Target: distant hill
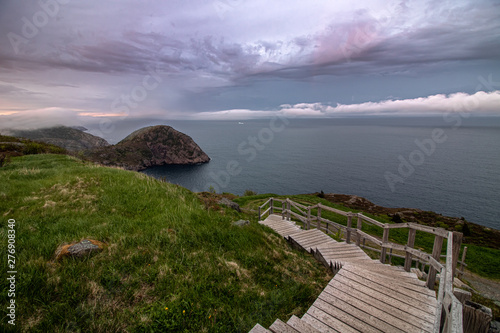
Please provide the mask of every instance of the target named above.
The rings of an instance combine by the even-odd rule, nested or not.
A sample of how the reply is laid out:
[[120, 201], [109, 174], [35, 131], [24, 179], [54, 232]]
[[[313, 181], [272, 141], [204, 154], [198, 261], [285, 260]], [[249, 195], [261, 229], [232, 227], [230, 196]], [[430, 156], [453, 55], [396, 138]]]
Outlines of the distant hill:
[[129, 170], [142, 170], [152, 166], [166, 165], [171, 164], [192, 164], [205, 163], [210, 161], [208, 155], [187, 135], [176, 130], [169, 126], [158, 125], [147, 127], [137, 130], [115, 145], [92, 149], [85, 152], [86, 156], [93, 161], [98, 162], [104, 165], [110, 165], [122, 167]]
[[105, 165], [122, 167], [126, 169], [139, 171], [152, 166], [175, 164], [196, 164], [209, 162], [210, 158], [189, 136], [176, 130], [169, 126], [158, 125], [142, 128], [132, 133], [116, 145], [111, 145], [104, 139], [84, 132], [87, 128], [81, 127], [69, 127], [61, 126], [31, 130], [19, 130], [9, 131], [13, 136], [46, 143], [63, 148], [70, 152], [80, 152], [89, 160]]
[[66, 154], [69, 152], [67, 150], [61, 147], [41, 142], [34, 141], [27, 139], [18, 138], [10, 136], [2, 135], [0, 133], [0, 168], [6, 164], [10, 161], [11, 157], [15, 157], [19, 156], [37, 154]]
[[102, 138], [86, 133], [81, 129], [86, 130], [84, 127], [75, 127], [75, 128], [63, 126], [54, 127], [31, 130], [17, 130], [11, 131], [13, 136], [39, 141], [61, 147], [70, 151], [78, 151], [101, 147], [109, 146], [108, 142]]

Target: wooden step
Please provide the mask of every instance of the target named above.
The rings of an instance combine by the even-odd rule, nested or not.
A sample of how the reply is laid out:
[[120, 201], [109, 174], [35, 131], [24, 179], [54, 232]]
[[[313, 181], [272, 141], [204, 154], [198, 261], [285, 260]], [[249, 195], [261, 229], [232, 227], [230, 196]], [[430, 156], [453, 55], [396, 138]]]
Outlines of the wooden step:
[[367, 278], [376, 283], [393, 288], [397, 288], [401, 292], [414, 298], [419, 299], [426, 302], [432, 302], [435, 298], [435, 294], [427, 288], [407, 283], [403, 281], [399, 282], [395, 281], [391, 279], [386, 276], [375, 274], [364, 268], [355, 266], [348, 265], [342, 268], [346, 270]]
[[[325, 292], [320, 294], [320, 295], [313, 305], [328, 313], [332, 316], [338, 318], [357, 331], [368, 333], [377, 333], [392, 332], [403, 333], [404, 331], [398, 329], [377, 317], [375, 313], [371, 313], [363, 311], [336, 297]], [[361, 307], [358, 303], [357, 305]]]
[[345, 277], [346, 279], [355, 281], [361, 283], [367, 287], [382, 293], [389, 297], [400, 300], [408, 305], [416, 308], [428, 313], [431, 316], [435, 315], [436, 307], [436, 302], [433, 302], [429, 297], [413, 292], [407, 290], [398, 286], [386, 285], [377, 281], [375, 281], [365, 274], [361, 275], [348, 271], [343, 268], [337, 274], [334, 278], [338, 275]]
[[297, 330], [298, 332], [303, 333], [320, 333], [320, 331], [319, 331], [309, 324], [294, 315], [287, 321], [287, 324]]
[[338, 284], [342, 285], [345, 290], [355, 290], [359, 293], [366, 295], [366, 297], [370, 298], [375, 302], [381, 302], [392, 308], [396, 308], [405, 313], [403, 316], [409, 315], [409, 321], [411, 321], [411, 317], [418, 321], [422, 320], [427, 322], [433, 326], [433, 318], [428, 311], [423, 310], [418, 307], [398, 298], [397, 295], [390, 295], [386, 293], [380, 292], [380, 289], [375, 289], [370, 285], [364, 284], [354, 280], [346, 278], [340, 274], [338, 274], [331, 280], [329, 285], [333, 287], [337, 286]]
[[432, 332], [433, 328], [433, 324], [422, 319], [397, 307], [396, 304], [389, 304], [371, 296], [349, 285], [344, 284], [337, 280], [333, 279], [324, 291], [354, 305], [354, 302], [360, 302], [368, 305], [368, 308], [375, 313], [383, 312], [383, 314], [379, 314], [379, 318], [386, 317], [388, 322], [407, 332], [413, 332], [419, 330], [423, 332]]
[[321, 332], [326, 332], [341, 333], [340, 331], [336, 330], [317, 319], [306, 313], [300, 320], [308, 324], [312, 327], [316, 329]]
[[268, 330], [263, 327], [259, 324], [257, 324], [248, 332], [251, 333], [269, 333], [272, 332]]
[[[347, 314], [339, 318], [340, 313], [335, 316], [333, 316], [324, 309], [328, 307], [323, 306], [323, 303], [317, 301], [311, 306], [307, 312], [307, 314], [323, 324], [327, 326], [327, 330], [323, 330], [321, 331], [332, 332], [330, 331], [345, 333], [356, 333], [361, 331], [354, 328], [347, 323], [348, 321], [347, 317], [351, 317]], [[369, 332], [363, 332], [364, 333], [371, 333]], [[375, 333], [380, 333], [379, 331]], [[313, 325], [313, 323], [310, 324]]]
[[262, 222], [261, 224], [266, 226], [272, 229], [283, 237], [288, 237], [288, 236], [293, 234], [302, 232], [302, 230], [298, 227], [287, 222], [269, 223]]
[[335, 332], [340, 333], [363, 332], [361, 333], [406, 332], [432, 333], [437, 309], [436, 292], [427, 288], [424, 281], [419, 280], [415, 273], [407, 272], [400, 267], [392, 266], [370, 258], [361, 248], [352, 243], [338, 242], [317, 229], [304, 230], [278, 216], [272, 216], [261, 223], [271, 228], [286, 239], [296, 248], [311, 252], [315, 258], [331, 269], [336, 274], [301, 319], [293, 315], [286, 324], [278, 318], [268, 330], [258, 324], [249, 332], [258, 333], [268, 332], [301, 333]]
[[291, 326], [290, 326], [279, 319], [276, 319], [274, 323], [270, 326], [269, 330], [274, 333], [299, 333], [299, 331], [298, 331]]
[[320, 294], [319, 298], [341, 309], [379, 329], [385, 332], [389, 331], [408, 332], [413, 332], [419, 328], [408, 323], [406, 321], [396, 317], [391, 313], [385, 312], [375, 306], [370, 300], [355, 298], [343, 288], [337, 289], [329, 286]]
[[295, 235], [289, 237], [289, 241], [291, 242], [293, 246], [304, 250], [310, 252], [316, 248], [319, 245], [327, 243], [336, 243], [332, 238], [320, 231], [316, 229], [311, 229], [313, 230], [308, 230], [301, 233], [293, 234]]

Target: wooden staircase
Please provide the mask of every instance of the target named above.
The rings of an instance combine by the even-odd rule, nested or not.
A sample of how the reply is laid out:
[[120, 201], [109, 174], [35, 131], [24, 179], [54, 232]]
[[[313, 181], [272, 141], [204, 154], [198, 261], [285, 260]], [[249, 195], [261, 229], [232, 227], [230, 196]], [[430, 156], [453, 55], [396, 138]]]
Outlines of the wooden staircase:
[[293, 222], [284, 220], [278, 215], [270, 215], [265, 220], [258, 222], [271, 228], [290, 242], [294, 247], [308, 252], [336, 274], [302, 318], [292, 316], [286, 323], [278, 319], [267, 329], [256, 323], [250, 333], [267, 332], [311, 333], [316, 332], [360, 332], [365, 333], [404, 332], [434, 332], [436, 319], [440, 314], [435, 292], [427, 288], [425, 282], [419, 280], [416, 274], [408, 272], [401, 268], [385, 264], [372, 259], [356, 245], [343, 242], [337, 242], [329, 236], [317, 229], [302, 230]]

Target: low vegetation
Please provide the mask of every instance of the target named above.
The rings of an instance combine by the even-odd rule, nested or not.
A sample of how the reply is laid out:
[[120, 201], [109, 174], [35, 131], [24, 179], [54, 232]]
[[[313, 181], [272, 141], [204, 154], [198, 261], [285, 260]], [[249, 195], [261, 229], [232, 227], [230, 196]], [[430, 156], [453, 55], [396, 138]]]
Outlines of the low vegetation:
[[[272, 194], [260, 194], [250, 191], [244, 197], [206, 192], [195, 194], [181, 187], [134, 172], [100, 166], [65, 155], [28, 155], [12, 158], [0, 171], [0, 211], [4, 222], [0, 226], [0, 239], [7, 239], [7, 219], [16, 219], [16, 257], [18, 274], [16, 296], [18, 330], [34, 332], [122, 332], [247, 332], [256, 322], [268, 327], [277, 317], [285, 321], [293, 314], [301, 316], [333, 276], [311, 256], [291, 249], [283, 239], [269, 229], [257, 223], [257, 208], [270, 197], [285, 198]], [[500, 250], [469, 245], [467, 261], [470, 270], [483, 276], [499, 279]], [[83, 259], [66, 258], [56, 261], [57, 248], [88, 238], [104, 243], [104, 251]], [[346, 211], [356, 211], [314, 195], [295, 195], [286, 197], [306, 205], [320, 203]], [[416, 246], [427, 252], [432, 250], [432, 236], [417, 232]], [[3, 326], [6, 322], [7, 280], [1, 282]], [[407, 232], [395, 228], [391, 233], [391, 240], [401, 244], [406, 242]], [[241, 213], [218, 202], [223, 196], [241, 205]], [[345, 225], [346, 218], [323, 210], [323, 217]], [[381, 236], [380, 228], [366, 226], [363, 231]], [[245, 227], [233, 226], [232, 222], [240, 219], [251, 220]], [[392, 223], [388, 217], [365, 214], [382, 222]], [[1, 269], [8, 272], [7, 262], [3, 259]]]
[[[136, 172], [96, 166], [65, 155], [30, 155], [14, 158], [0, 170], [0, 210], [3, 222], [0, 227], [0, 239], [7, 240], [7, 219], [16, 219], [16, 254], [18, 274], [16, 296], [18, 330], [34, 332], [158, 332], [246, 332], [257, 322], [268, 326], [278, 317], [286, 320], [291, 314], [303, 314], [332, 277], [326, 270], [310, 256], [290, 249], [281, 237], [256, 222], [256, 214], [239, 213], [232, 209], [201, 200], [197, 195], [181, 187], [157, 180]], [[90, 237], [105, 244], [104, 251], [87, 258], [55, 260], [57, 247]], [[1, 282], [3, 326], [6, 322], [7, 280]], [[231, 222], [239, 219], [249, 219], [251, 223], [243, 227], [233, 226]], [[6, 260], [1, 260], [1, 269], [8, 272]]]
[[51, 144], [13, 137], [12, 136], [0, 135], [0, 167], [4, 166], [10, 161], [12, 157], [27, 155], [47, 153], [52, 154], [66, 154], [67, 152], [65, 149]]

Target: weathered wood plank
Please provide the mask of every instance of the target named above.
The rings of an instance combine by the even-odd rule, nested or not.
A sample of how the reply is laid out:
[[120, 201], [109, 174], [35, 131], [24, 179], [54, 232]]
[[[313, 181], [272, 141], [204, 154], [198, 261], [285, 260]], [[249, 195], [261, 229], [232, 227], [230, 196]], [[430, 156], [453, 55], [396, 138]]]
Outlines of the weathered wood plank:
[[357, 231], [361, 236], [380, 246], [382, 245], [382, 241], [377, 238], [362, 231]]
[[[435, 240], [434, 241], [432, 257], [437, 261], [439, 261], [444, 238], [443, 236], [435, 236]], [[429, 289], [434, 289], [436, 275], [437, 271], [436, 270], [433, 266], [431, 266], [428, 273], [427, 281], [427, 285]]]
[[316, 329], [321, 332], [336, 333], [341, 333], [340, 331], [333, 329], [335, 328], [330, 327], [314, 317], [306, 313], [306, 314], [300, 319], [310, 325]]
[[[414, 247], [416, 232], [416, 230], [414, 229], [410, 229], [408, 235], [407, 247], [412, 248]], [[412, 260], [412, 255], [410, 252], [406, 252], [404, 267], [405, 271], [409, 272], [411, 268]]]
[[453, 232], [452, 253], [452, 276], [454, 277], [455, 275], [458, 261], [462, 242], [463, 236], [463, 234], [459, 232]]
[[366, 216], [361, 213], [357, 213], [358, 217], [360, 217], [365, 221], [375, 225], [379, 227], [384, 228], [384, 223], [380, 222], [376, 220]]
[[353, 322], [352, 326], [358, 328], [358, 329], [368, 331], [372, 327], [383, 332], [393, 332], [402, 333], [406, 332], [402, 329], [393, 325], [396, 320], [383, 312], [366, 303], [360, 301], [352, 297], [347, 296], [344, 290], [336, 293], [335, 289], [332, 294], [325, 292], [321, 293], [318, 298], [319, 299], [339, 309], [357, 319], [358, 320]]
[[382, 280], [384, 280], [392, 284], [397, 284], [406, 288], [412, 290], [429, 295], [431, 297], [435, 298], [435, 293], [427, 288], [426, 287], [425, 282], [421, 281], [416, 278], [411, 277], [407, 277], [399, 275], [398, 272], [389, 270], [371, 270], [369, 266], [366, 266], [361, 268], [363, 268], [369, 271], [372, 275], [377, 276]]
[[287, 324], [297, 330], [298, 332], [303, 333], [320, 333], [320, 331], [319, 331], [309, 324], [304, 321], [303, 321], [294, 315], [287, 321]]
[[348, 216], [349, 212], [342, 211], [328, 206], [326, 206], [322, 204], [318, 204], [318, 206], [322, 209], [327, 210], [331, 212], [333, 212], [340, 215], [347, 216]]
[[[429, 297], [420, 295], [420, 294], [408, 291], [403, 288], [395, 286], [387, 286], [382, 283], [382, 284], [378, 281], [371, 279], [370, 278], [369, 274], [359, 275], [346, 270], [344, 265], [342, 270], [337, 273], [343, 276], [348, 279], [351, 279], [360, 283], [371, 289], [384, 293], [385, 295], [402, 301], [408, 305], [422, 310], [426, 312], [431, 315], [434, 315], [435, 311], [435, 307], [428, 302]], [[413, 297], [418, 295], [418, 298]]]
[[[370, 274], [370, 272], [364, 269], [357, 267], [346, 265], [343, 269], [350, 272], [364, 277], [369, 280], [382, 286], [386, 287], [390, 286], [390, 288], [410, 297], [416, 300], [420, 300], [422, 302], [435, 305], [436, 303], [435, 297], [431, 296], [425, 292], [425, 294], [421, 292], [409, 289], [415, 285], [411, 285], [402, 283], [396, 283], [398, 284], [390, 283], [393, 281], [387, 281], [388, 279], [375, 274]], [[416, 288], [422, 290], [426, 290], [423, 288]]]
[[263, 327], [259, 324], [257, 324], [248, 332], [251, 333], [269, 333], [272, 332], [268, 330]]
[[283, 322], [279, 319], [276, 319], [274, 323], [269, 327], [269, 330], [275, 333], [300, 333], [292, 327], [287, 324]]
[[[384, 333], [384, 331], [376, 328], [367, 323], [349, 312], [349, 310], [354, 310], [349, 308], [348, 310], [339, 302], [334, 305], [327, 302], [320, 298], [318, 298], [313, 305], [331, 316], [341, 321], [346, 325], [358, 331], [366, 333]], [[375, 320], [373, 315], [371, 319]]]
[[337, 318], [332, 316], [323, 310], [317, 307], [314, 303], [307, 312], [310, 316], [314, 318], [336, 331], [344, 333], [355, 333], [360, 331], [353, 328], [347, 324]]
[[392, 308], [396, 308], [405, 313], [410, 317], [413, 317], [412, 321], [424, 321], [431, 325], [434, 323], [434, 317], [427, 312], [416, 307], [408, 306], [410, 305], [397, 297], [397, 294], [393, 297], [376, 289], [370, 287], [353, 279], [349, 279], [338, 273], [333, 280], [332, 278], [333, 284], [339, 283], [347, 288], [351, 288], [358, 291], [358, 292], [366, 295], [370, 298], [386, 304]]
[[271, 200], [273, 198], [269, 198], [265, 203], [260, 206], [260, 208], [264, 208]]
[[407, 228], [409, 228], [409, 224], [407, 223], [397, 223], [393, 224], [387, 224], [383, 227], [390, 229]]
[[354, 298], [375, 308], [374, 312], [381, 311], [385, 312], [378, 317], [381, 318], [385, 316], [391, 317], [386, 320], [404, 331], [411, 332], [426, 332], [431, 333], [433, 329], [432, 323], [428, 322], [402, 310], [394, 304], [388, 304], [378, 299], [363, 293], [350, 285], [346, 285], [339, 281], [334, 280], [323, 290], [328, 293], [345, 299], [345, 301], [349, 302], [350, 298]]
[[416, 223], [410, 222], [409, 224], [408, 222], [408, 227], [414, 229], [422, 231], [446, 238], [448, 235], [448, 231], [442, 228], [436, 228], [423, 225]]
[[316, 228], [311, 230], [307, 230], [298, 235], [294, 238], [294, 240], [300, 243], [310, 242], [315, 241], [322, 240], [327, 239], [325, 240], [331, 239], [331, 238], [320, 231], [319, 232]]

